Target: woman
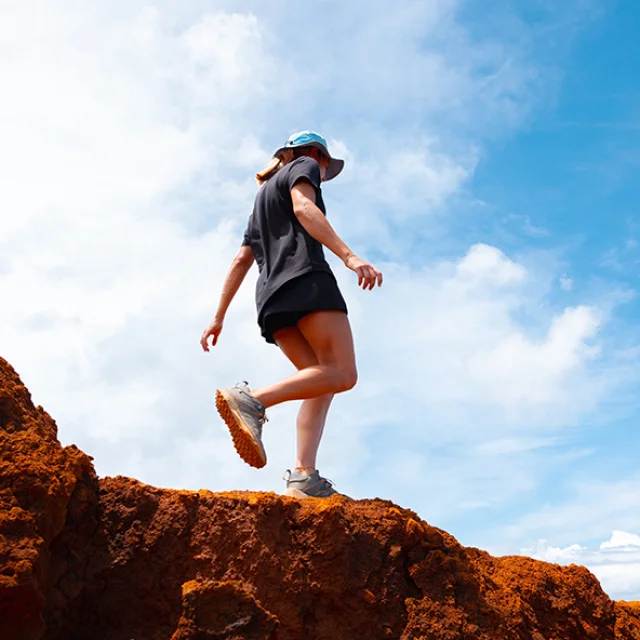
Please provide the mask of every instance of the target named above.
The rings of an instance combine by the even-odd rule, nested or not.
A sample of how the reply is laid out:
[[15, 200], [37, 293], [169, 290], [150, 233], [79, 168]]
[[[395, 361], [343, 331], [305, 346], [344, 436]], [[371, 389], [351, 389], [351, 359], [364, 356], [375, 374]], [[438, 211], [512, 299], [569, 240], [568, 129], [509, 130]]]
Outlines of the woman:
[[280, 348], [299, 371], [280, 382], [251, 391], [245, 382], [233, 388], [216, 390], [216, 406], [231, 433], [238, 454], [250, 465], [261, 469], [267, 462], [262, 440], [262, 429], [268, 407], [290, 400], [303, 400], [297, 419], [297, 458], [294, 472], [288, 471], [285, 494], [300, 497], [327, 497], [336, 493], [329, 481], [321, 477], [316, 467], [316, 458], [328, 411], [334, 394], [352, 389], [357, 379], [353, 341], [345, 303], [333, 274], [324, 257], [323, 245], [341, 258], [346, 267], [358, 274], [358, 284], [366, 291], [382, 284], [382, 274], [370, 264], [358, 258], [338, 236], [327, 220], [320, 183], [338, 176], [345, 162], [331, 157], [325, 139], [316, 133], [306, 131], [292, 135], [263, 171], [255, 176], [260, 186], [240, 250], [234, 260], [224, 283], [217, 312], [200, 339], [203, 349], [209, 352], [209, 337], [214, 347], [222, 329], [227, 309], [254, 260], [258, 262], [259, 274], [256, 290], [258, 321], [263, 337]]

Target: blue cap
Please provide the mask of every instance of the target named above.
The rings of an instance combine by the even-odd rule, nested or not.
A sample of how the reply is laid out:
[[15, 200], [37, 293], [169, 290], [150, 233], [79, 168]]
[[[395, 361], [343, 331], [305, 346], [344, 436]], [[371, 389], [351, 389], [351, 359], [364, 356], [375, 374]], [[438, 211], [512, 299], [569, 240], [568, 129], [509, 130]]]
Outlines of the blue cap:
[[337, 176], [342, 170], [344, 166], [344, 160], [333, 158], [329, 152], [327, 143], [324, 137], [313, 131], [302, 131], [291, 135], [288, 139], [284, 146], [280, 147], [274, 154], [275, 157], [284, 150], [305, 146], [311, 146], [319, 149], [325, 155], [329, 158], [330, 162], [326, 173], [325, 180], [330, 180]]

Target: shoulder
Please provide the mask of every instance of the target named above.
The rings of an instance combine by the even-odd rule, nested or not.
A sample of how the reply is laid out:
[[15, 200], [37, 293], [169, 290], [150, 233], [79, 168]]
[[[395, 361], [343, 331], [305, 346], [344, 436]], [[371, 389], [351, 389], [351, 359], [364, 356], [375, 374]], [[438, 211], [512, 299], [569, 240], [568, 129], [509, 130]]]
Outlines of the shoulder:
[[284, 169], [288, 169], [287, 174], [287, 182], [290, 189], [300, 180], [305, 180], [311, 183], [316, 189], [320, 189], [321, 181], [320, 167], [315, 159], [303, 155], [287, 165]]
[[306, 156], [302, 156], [285, 165], [278, 173], [284, 175], [291, 173], [299, 173], [312, 172], [315, 170], [319, 170], [319, 165], [313, 158]]
[[312, 168], [313, 167], [319, 167], [319, 166], [316, 160], [308, 156], [302, 156], [292, 161], [289, 166], [306, 167]]

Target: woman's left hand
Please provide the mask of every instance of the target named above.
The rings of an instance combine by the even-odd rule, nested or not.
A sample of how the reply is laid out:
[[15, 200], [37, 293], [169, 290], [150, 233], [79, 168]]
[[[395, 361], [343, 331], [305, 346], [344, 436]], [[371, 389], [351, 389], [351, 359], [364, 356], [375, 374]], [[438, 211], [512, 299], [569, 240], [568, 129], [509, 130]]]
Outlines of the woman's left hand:
[[201, 338], [200, 343], [202, 347], [205, 352], [209, 352], [209, 346], [208, 341], [209, 337], [212, 337], [211, 346], [215, 346], [223, 327], [223, 320], [218, 319], [214, 318], [209, 326], [205, 330]]

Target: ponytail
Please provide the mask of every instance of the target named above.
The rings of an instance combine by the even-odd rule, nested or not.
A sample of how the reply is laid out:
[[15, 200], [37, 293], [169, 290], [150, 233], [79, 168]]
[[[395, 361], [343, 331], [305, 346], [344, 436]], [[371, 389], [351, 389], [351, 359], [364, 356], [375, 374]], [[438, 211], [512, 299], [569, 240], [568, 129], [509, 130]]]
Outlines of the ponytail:
[[294, 159], [294, 152], [288, 149], [281, 152], [276, 156], [273, 157], [264, 169], [256, 174], [257, 183], [261, 186], [277, 173], [277, 172]]

